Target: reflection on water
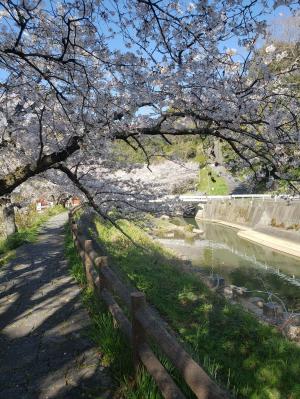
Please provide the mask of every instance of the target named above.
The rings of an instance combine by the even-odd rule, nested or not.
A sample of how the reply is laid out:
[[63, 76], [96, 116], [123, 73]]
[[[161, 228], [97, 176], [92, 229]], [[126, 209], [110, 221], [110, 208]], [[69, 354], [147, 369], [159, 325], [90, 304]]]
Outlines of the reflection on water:
[[237, 236], [237, 230], [221, 225], [206, 222], [202, 222], [191, 220], [185, 220], [189, 223], [193, 224], [204, 231], [203, 238], [188, 242], [182, 239], [159, 239], [160, 242], [190, 260], [195, 267], [199, 267], [208, 273], [215, 273], [224, 277], [227, 284], [234, 284], [240, 286], [244, 286], [251, 290], [259, 290], [271, 292], [278, 295], [283, 299], [290, 310], [300, 311], [300, 259], [290, 256], [282, 254], [266, 247], [254, 244]]

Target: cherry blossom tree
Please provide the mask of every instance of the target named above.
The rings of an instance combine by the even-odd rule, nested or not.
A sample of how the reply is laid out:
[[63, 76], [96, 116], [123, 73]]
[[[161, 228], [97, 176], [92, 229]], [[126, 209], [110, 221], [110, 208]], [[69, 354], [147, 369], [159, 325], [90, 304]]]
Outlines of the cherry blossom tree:
[[[237, 155], [241, 166], [250, 168], [256, 178], [285, 179], [296, 189], [299, 181], [299, 139], [299, 89], [286, 78], [299, 74], [299, 57], [282, 69], [274, 70], [270, 66], [279, 53], [269, 45], [262, 54], [257, 52], [257, 43], [266, 33], [266, 16], [282, 3], [278, 1], [223, 1], [113, 0], [108, 1], [90, 0], [53, 1], [29, 0], [16, 1], [2, 0], [0, 4], [0, 66], [1, 70], [0, 97], [0, 196], [8, 195], [28, 179], [41, 174], [64, 185], [67, 178], [86, 196], [94, 208], [105, 216], [118, 203], [127, 203], [127, 211], [142, 207], [152, 195], [161, 195], [161, 189], [114, 178], [116, 169], [130, 170], [132, 165], [117, 161], [113, 156], [113, 142], [120, 139], [133, 148], [143, 150], [146, 162], [150, 163], [143, 137], [159, 137], [169, 143], [173, 136], [194, 134], [203, 138], [212, 137], [225, 141]], [[285, 1], [291, 13], [297, 11], [297, 2]], [[234, 41], [237, 49], [228, 46]]]

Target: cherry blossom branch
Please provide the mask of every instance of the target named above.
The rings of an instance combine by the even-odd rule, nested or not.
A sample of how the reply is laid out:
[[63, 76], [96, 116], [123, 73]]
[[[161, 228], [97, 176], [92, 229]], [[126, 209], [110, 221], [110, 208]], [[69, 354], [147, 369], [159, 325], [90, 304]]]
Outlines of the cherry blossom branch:
[[23, 183], [31, 177], [35, 176], [41, 173], [46, 171], [54, 165], [59, 162], [65, 161], [72, 154], [80, 149], [80, 142], [82, 141], [82, 137], [75, 136], [70, 139], [68, 144], [60, 151], [54, 152], [54, 153], [42, 156], [38, 161], [16, 168], [14, 171], [8, 174], [3, 178], [0, 179], [0, 196], [2, 196], [10, 193], [17, 187]]

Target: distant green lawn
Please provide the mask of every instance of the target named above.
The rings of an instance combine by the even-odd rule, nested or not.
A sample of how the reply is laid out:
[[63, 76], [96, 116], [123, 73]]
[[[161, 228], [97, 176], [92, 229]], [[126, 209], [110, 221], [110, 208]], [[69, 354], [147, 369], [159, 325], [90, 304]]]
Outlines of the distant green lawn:
[[228, 186], [225, 179], [224, 178], [219, 176], [214, 172], [212, 170], [210, 167], [207, 166], [202, 168], [201, 169], [199, 173], [199, 182], [197, 186], [197, 191], [204, 193], [208, 195], [227, 195], [229, 191]]

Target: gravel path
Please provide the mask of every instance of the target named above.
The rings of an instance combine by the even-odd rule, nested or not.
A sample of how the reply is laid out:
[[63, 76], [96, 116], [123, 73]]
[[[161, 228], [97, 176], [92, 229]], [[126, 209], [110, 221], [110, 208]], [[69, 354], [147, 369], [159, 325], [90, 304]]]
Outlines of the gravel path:
[[36, 243], [22, 246], [17, 251], [17, 257], [0, 271], [0, 399], [60, 399], [93, 398], [102, 399], [110, 397], [110, 379], [107, 370], [99, 365], [100, 355], [87, 336], [87, 328], [89, 324], [88, 314], [81, 304], [80, 291], [77, 285], [69, 274], [67, 264], [64, 258], [64, 224], [67, 219], [67, 214], [61, 214], [52, 218], [44, 227]]

